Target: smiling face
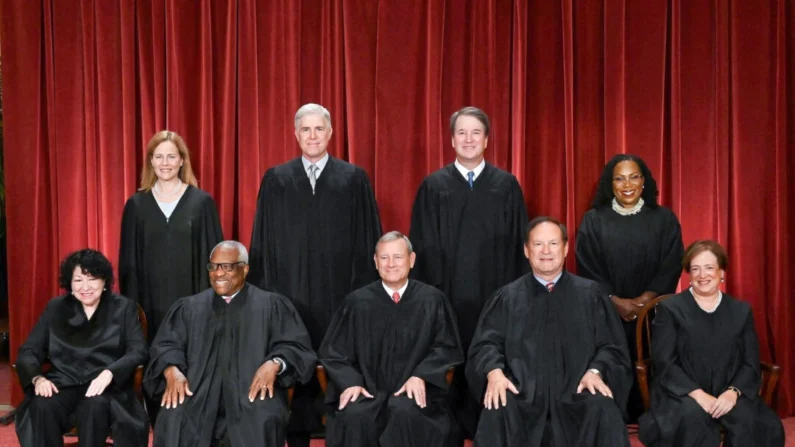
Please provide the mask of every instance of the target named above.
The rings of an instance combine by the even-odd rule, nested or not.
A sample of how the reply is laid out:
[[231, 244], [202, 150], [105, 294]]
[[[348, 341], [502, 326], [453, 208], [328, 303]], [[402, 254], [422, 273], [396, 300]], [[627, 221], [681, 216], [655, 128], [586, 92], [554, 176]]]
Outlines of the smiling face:
[[616, 164], [613, 170], [613, 179], [612, 183], [613, 193], [618, 203], [625, 208], [630, 208], [636, 205], [640, 199], [642, 195], [644, 183], [644, 178], [640, 168], [637, 163], [631, 160], [625, 160]]
[[530, 263], [533, 273], [545, 280], [551, 280], [562, 272], [565, 260], [568, 250], [567, 242], [563, 242], [563, 235], [559, 226], [551, 222], [543, 222], [534, 227], [531, 231], [528, 237], [528, 241], [524, 247], [524, 252]]
[[455, 149], [458, 161], [466, 166], [479, 164], [483, 160], [485, 150], [488, 144], [488, 137], [485, 133], [485, 126], [479, 119], [473, 116], [465, 115], [461, 115], [456, 119], [454, 132], [452, 138], [452, 144]]
[[304, 156], [311, 162], [317, 162], [326, 154], [328, 144], [332, 134], [332, 130], [322, 115], [316, 114], [307, 114], [301, 118], [295, 131], [295, 135]]
[[385, 242], [380, 242], [376, 248], [376, 253], [374, 257], [376, 268], [383, 282], [388, 286], [394, 290], [400, 288], [408, 278], [410, 269], [413, 268], [416, 257], [415, 253], [409, 253], [408, 247], [405, 241], [401, 239]]
[[720, 268], [718, 260], [715, 254], [708, 250], [705, 250], [692, 258], [690, 262], [689, 273], [690, 281], [695, 293], [700, 296], [707, 297], [715, 296], [718, 292], [721, 281], [725, 275], [725, 271]]
[[166, 140], [159, 144], [152, 153], [151, 159], [151, 163], [155, 173], [159, 180], [164, 181], [169, 181], [175, 179], [179, 174], [180, 169], [183, 164], [183, 159], [180, 154], [178, 149], [173, 142]]
[[214, 264], [235, 264], [230, 271], [226, 271], [222, 268], [217, 268], [213, 271], [209, 271], [209, 279], [212, 287], [219, 296], [230, 296], [236, 294], [243, 286], [250, 267], [246, 264], [239, 264], [239, 253], [237, 249], [222, 246], [215, 249], [209, 261]]
[[86, 307], [94, 307], [98, 304], [105, 285], [105, 281], [90, 274], [83, 271], [82, 267], [78, 265], [73, 272], [71, 283], [71, 290], [73, 295]]

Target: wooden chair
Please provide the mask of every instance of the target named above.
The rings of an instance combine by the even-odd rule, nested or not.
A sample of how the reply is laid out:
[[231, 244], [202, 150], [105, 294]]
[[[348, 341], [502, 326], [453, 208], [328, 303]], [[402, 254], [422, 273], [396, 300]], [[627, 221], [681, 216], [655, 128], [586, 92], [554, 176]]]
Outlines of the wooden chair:
[[[145, 365], [139, 365], [136, 369], [133, 380], [134, 387], [134, 391], [139, 401], [143, 402], [143, 395], [142, 384]], [[148, 325], [145, 313], [139, 304], [138, 309], [138, 317], [144, 334], [148, 334]], [[22, 388], [16, 369], [16, 364], [11, 364], [12, 374], [12, 380], [18, 387]], [[73, 427], [69, 432], [64, 435], [68, 438], [77, 438], [77, 427]], [[77, 444], [76, 440], [73, 442], [70, 440], [65, 442], [64, 446], [67, 447], [76, 446]], [[49, 370], [51, 366], [48, 362], [42, 365], [42, 370], [45, 372]]]
[[[636, 345], [637, 359], [635, 367], [638, 383], [644, 407], [647, 411], [650, 407], [649, 376], [652, 366], [652, 360], [649, 353], [644, 353], [644, 339], [651, 341], [651, 323], [649, 314], [654, 312], [659, 303], [673, 296], [672, 294], [658, 296], [643, 307], [638, 314], [636, 330]], [[761, 363], [762, 377], [762, 381], [759, 394], [768, 406], [772, 406], [773, 397], [777, 386], [780, 374], [780, 366], [763, 361]]]

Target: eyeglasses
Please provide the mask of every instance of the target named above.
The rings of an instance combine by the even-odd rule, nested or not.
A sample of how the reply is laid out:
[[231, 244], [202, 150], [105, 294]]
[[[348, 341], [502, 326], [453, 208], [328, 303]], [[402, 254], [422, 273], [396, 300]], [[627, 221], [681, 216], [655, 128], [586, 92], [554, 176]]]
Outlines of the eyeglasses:
[[225, 272], [230, 272], [234, 270], [238, 265], [245, 265], [245, 262], [237, 262], [233, 263], [207, 263], [206, 267], [209, 272], [215, 272], [219, 267]]
[[613, 177], [613, 182], [620, 184], [628, 182], [634, 184], [640, 184], [644, 177], [640, 174], [633, 174], [628, 177], [618, 175]]

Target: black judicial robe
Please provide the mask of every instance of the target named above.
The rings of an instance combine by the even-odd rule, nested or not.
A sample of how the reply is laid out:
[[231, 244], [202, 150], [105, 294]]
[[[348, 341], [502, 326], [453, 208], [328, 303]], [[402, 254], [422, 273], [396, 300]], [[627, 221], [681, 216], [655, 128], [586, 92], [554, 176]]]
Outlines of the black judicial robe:
[[[640, 418], [640, 439], [648, 446], [718, 446], [720, 442], [720, 426], [727, 428], [726, 441], [735, 446], [747, 446], [764, 447], [785, 445], [782, 422], [758, 395], [761, 384], [761, 376], [758, 344], [752, 311], [749, 305], [725, 294], [714, 313], [706, 313], [698, 305], [688, 289], [660, 303], [656, 309], [656, 315], [652, 325], [652, 354], [654, 373], [651, 390], [651, 409]], [[742, 395], [733, 409], [718, 420], [713, 419], [687, 394], [699, 388], [716, 398], [730, 386], [740, 389]], [[692, 425], [684, 427], [689, 421]]]
[[[327, 445], [331, 447], [372, 446], [436, 446], [449, 445], [452, 420], [444, 398], [448, 387], [445, 378], [448, 369], [464, 362], [454, 315], [446, 297], [437, 289], [415, 280], [410, 280], [401, 300], [396, 305], [379, 280], [350, 294], [335, 316], [319, 351], [319, 360], [326, 370], [329, 382], [326, 402], [336, 404], [328, 418]], [[427, 407], [422, 409], [404, 395], [397, 397], [393, 396], [413, 375], [426, 381]], [[362, 386], [374, 395], [374, 399], [361, 397], [341, 411], [336, 410], [341, 392], [352, 386]], [[413, 412], [412, 416], [400, 422], [394, 419], [395, 408]], [[348, 415], [352, 412], [370, 415], [359, 427]]]
[[[610, 302], [595, 282], [564, 272], [551, 293], [531, 273], [498, 290], [488, 302], [482, 314], [469, 351], [466, 372], [473, 395], [482, 402], [487, 383], [487, 373], [499, 367], [520, 392], [517, 396], [508, 391], [508, 406], [495, 410], [483, 410], [475, 441], [476, 446], [540, 446], [545, 424], [549, 424], [556, 447], [611, 446], [630, 446], [621, 413], [632, 380], [629, 356], [622, 328]], [[587, 390], [580, 394], [575, 394], [579, 383], [589, 368], [597, 368], [615, 397], [614, 401], [599, 394], [592, 396]]]
[[114, 437], [117, 444], [125, 446], [146, 446], [148, 442], [148, 423], [143, 406], [134, 393], [133, 381], [136, 368], [147, 362], [147, 344], [138, 319], [138, 311], [136, 303], [125, 297], [105, 291], [91, 319], [87, 319], [81, 303], [71, 294], [52, 299], [24, 344], [20, 347], [16, 367], [26, 398], [16, 412], [16, 429], [21, 445], [32, 445], [34, 427], [27, 411], [30, 401], [34, 396], [34, 387], [30, 381], [36, 376], [42, 374], [42, 364], [48, 362], [53, 366], [43, 375], [61, 390], [70, 387], [89, 385], [103, 370], [108, 369], [113, 373], [113, 379], [103, 393], [110, 398], [111, 420], [114, 427]]
[[518, 278], [528, 270], [528, 263], [523, 254], [522, 233], [528, 218], [521, 187], [513, 175], [487, 163], [471, 189], [466, 180], [452, 163], [426, 177], [418, 191], [413, 205], [410, 235], [417, 257], [413, 275], [417, 279], [440, 289], [450, 298], [457, 316], [463, 348], [468, 348], [483, 305], [495, 290]]
[[153, 339], [167, 311], [179, 297], [195, 294], [210, 287], [206, 267], [211, 251], [217, 243], [224, 239], [217, 210], [212, 197], [202, 190], [188, 185], [168, 220], [160, 209], [152, 193], [139, 191], [127, 201], [123, 212], [118, 270], [121, 293], [138, 302], [146, 312], [149, 331], [148, 340]]
[[[178, 300], [168, 313], [151, 347], [151, 359], [144, 378], [144, 388], [148, 395], [159, 398], [165, 390], [166, 381], [162, 372], [170, 365], [176, 365], [186, 376], [193, 395], [175, 409], [160, 409], [154, 435], [155, 446], [205, 447], [210, 445], [216, 433], [219, 409], [223, 406], [224, 422], [231, 446], [238, 447], [253, 445], [280, 447], [284, 446], [284, 426], [287, 421], [286, 390], [297, 382], [307, 382], [314, 372], [317, 357], [311, 348], [307, 331], [290, 300], [280, 295], [261, 290], [248, 283], [228, 305], [212, 289]], [[249, 402], [248, 391], [257, 369], [273, 357], [283, 358], [288, 367], [278, 378], [275, 398]], [[282, 422], [276, 426], [268, 425], [274, 415]]]
[[625, 298], [634, 298], [647, 291], [653, 291], [660, 295], [674, 293], [682, 272], [681, 263], [684, 251], [679, 221], [672, 211], [662, 206], [654, 208], [645, 205], [638, 214], [627, 216], [620, 215], [609, 205], [587, 211], [578, 230], [576, 245], [577, 274], [602, 284], [605, 293]]
[[381, 227], [375, 198], [365, 171], [357, 166], [331, 156], [317, 180], [314, 195], [300, 157], [284, 164], [270, 168], [265, 174], [260, 187], [250, 249], [250, 265], [249, 282], [263, 288], [283, 294], [292, 300], [307, 327], [315, 348], [320, 344], [333, 314], [341, 304], [347, 294], [377, 278], [373, 262], [375, 244], [381, 235]]

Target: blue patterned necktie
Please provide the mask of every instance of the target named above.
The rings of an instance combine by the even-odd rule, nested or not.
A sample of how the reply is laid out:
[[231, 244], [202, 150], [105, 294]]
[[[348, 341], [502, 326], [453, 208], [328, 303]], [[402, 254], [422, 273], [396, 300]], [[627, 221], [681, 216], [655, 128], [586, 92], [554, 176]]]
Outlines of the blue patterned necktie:
[[471, 190], [473, 189], [474, 183], [474, 172], [470, 171], [467, 174], [468, 183]]

